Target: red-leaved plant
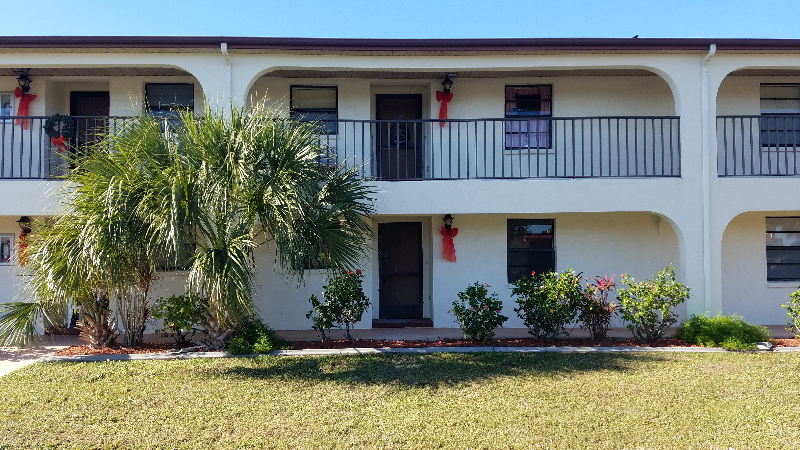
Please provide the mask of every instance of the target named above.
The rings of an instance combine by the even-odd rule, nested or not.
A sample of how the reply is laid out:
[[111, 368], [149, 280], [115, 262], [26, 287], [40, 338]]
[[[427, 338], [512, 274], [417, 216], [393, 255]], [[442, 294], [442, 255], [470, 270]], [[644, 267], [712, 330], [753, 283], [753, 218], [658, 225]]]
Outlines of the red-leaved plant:
[[610, 278], [605, 277], [586, 279], [587, 285], [583, 298], [579, 301], [578, 310], [579, 308], [578, 319], [583, 329], [588, 329], [592, 340], [597, 341], [601, 341], [606, 340], [612, 317], [619, 307], [617, 304], [609, 301], [609, 296], [612, 291], [616, 290], [616, 285], [613, 274]]

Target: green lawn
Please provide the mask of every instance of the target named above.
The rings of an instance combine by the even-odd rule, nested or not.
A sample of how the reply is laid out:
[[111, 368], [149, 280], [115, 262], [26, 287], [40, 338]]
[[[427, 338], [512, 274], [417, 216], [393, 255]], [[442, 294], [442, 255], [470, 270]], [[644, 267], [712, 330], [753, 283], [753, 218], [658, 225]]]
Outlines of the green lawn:
[[34, 364], [0, 379], [0, 448], [494, 448], [657, 449], [800, 448], [800, 354], [665, 354], [661, 353], [529, 354], [477, 354], [383, 355], [304, 358], [278, 357], [177, 361]]

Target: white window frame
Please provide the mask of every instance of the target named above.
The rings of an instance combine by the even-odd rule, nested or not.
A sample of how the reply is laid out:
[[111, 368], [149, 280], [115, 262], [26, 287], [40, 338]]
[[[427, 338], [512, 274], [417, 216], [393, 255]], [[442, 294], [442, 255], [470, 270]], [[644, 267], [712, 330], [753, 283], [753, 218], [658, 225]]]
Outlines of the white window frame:
[[[14, 256], [15, 248], [14, 244], [15, 236], [13, 233], [2, 233], [0, 236], [0, 246], [3, 246], [4, 241], [8, 238], [8, 245], [7, 250], [9, 253], [7, 261], [3, 261], [0, 257], [0, 266], [4, 266], [13, 265], [15, 260]], [[2, 248], [0, 248], [0, 252], [2, 252]]]

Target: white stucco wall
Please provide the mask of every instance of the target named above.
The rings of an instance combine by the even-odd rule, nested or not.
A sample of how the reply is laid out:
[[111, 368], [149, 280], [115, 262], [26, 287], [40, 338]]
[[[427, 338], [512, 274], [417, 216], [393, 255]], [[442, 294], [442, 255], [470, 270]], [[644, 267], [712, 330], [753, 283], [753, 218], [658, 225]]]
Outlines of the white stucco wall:
[[766, 217], [800, 216], [800, 211], [784, 211], [780, 212], [748, 212], [737, 216], [726, 227], [722, 241], [722, 312], [726, 314], [735, 313], [743, 316], [746, 320], [760, 324], [784, 324], [787, 319], [786, 312], [780, 305], [788, 302], [788, 294], [797, 290], [799, 282], [768, 282], [766, 266]]
[[[453, 226], [459, 228], [459, 234], [454, 240], [458, 263], [451, 263], [440, 258], [441, 238], [438, 232], [441, 220], [431, 220], [436, 233], [433, 239], [433, 318], [435, 327], [458, 327], [450, 311], [458, 293], [476, 281], [490, 284], [504, 304], [504, 314], [510, 318], [505, 327], [523, 327], [522, 322], [513, 311], [515, 304], [507, 278], [507, 219], [546, 218], [555, 220], [556, 265], [558, 272], [572, 268], [586, 276], [616, 275], [615, 281], [625, 272], [638, 280], [646, 279], [672, 263], [679, 273], [677, 235], [668, 223], [656, 215], [647, 213], [581, 213], [575, 214], [456, 215]], [[685, 305], [678, 310], [685, 317]], [[618, 326], [622, 323], [618, 320], [614, 322]]]
[[[23, 282], [23, 278], [21, 275], [17, 259], [17, 253], [15, 249], [12, 259], [12, 264], [0, 264], [0, 303], [19, 301], [17, 295]], [[0, 215], [0, 234], [13, 234], [13, 243], [15, 247], [19, 244], [19, 238], [20, 228], [16, 221], [19, 220], [19, 216]]]

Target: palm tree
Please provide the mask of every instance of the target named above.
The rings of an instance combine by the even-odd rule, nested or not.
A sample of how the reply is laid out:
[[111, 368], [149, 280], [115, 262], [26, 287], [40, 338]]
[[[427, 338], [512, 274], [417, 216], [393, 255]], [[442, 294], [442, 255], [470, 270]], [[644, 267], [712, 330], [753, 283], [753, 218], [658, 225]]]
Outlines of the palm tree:
[[[372, 210], [371, 191], [351, 170], [319, 164], [324, 149], [316, 133], [317, 126], [279, 117], [261, 102], [250, 109], [234, 108], [226, 115], [206, 108], [199, 118], [187, 113], [165, 122], [144, 114], [110, 130], [92, 154], [75, 162], [64, 191], [65, 214], [39, 230], [39, 237], [31, 239], [29, 271], [33, 274], [29, 301], [6, 304], [0, 310], [0, 343], [25, 343], [33, 336], [33, 324], [44, 319], [57, 324], [60, 311], [69, 300], [75, 302], [83, 312], [90, 310], [75, 299], [101, 298], [100, 294], [137, 303], [131, 310], [146, 309], [146, 297], [160, 264], [176, 265], [188, 248], [191, 253], [187, 289], [208, 299], [208, 344], [220, 347], [235, 323], [256, 313], [253, 297], [254, 250], [270, 242], [276, 248], [276, 263], [288, 273], [302, 279], [305, 263], [324, 254], [330, 270], [352, 267], [365, 254], [371, 229], [367, 219]], [[68, 238], [77, 242], [68, 250], [55, 246]], [[137, 295], [119, 297], [134, 286]]]

